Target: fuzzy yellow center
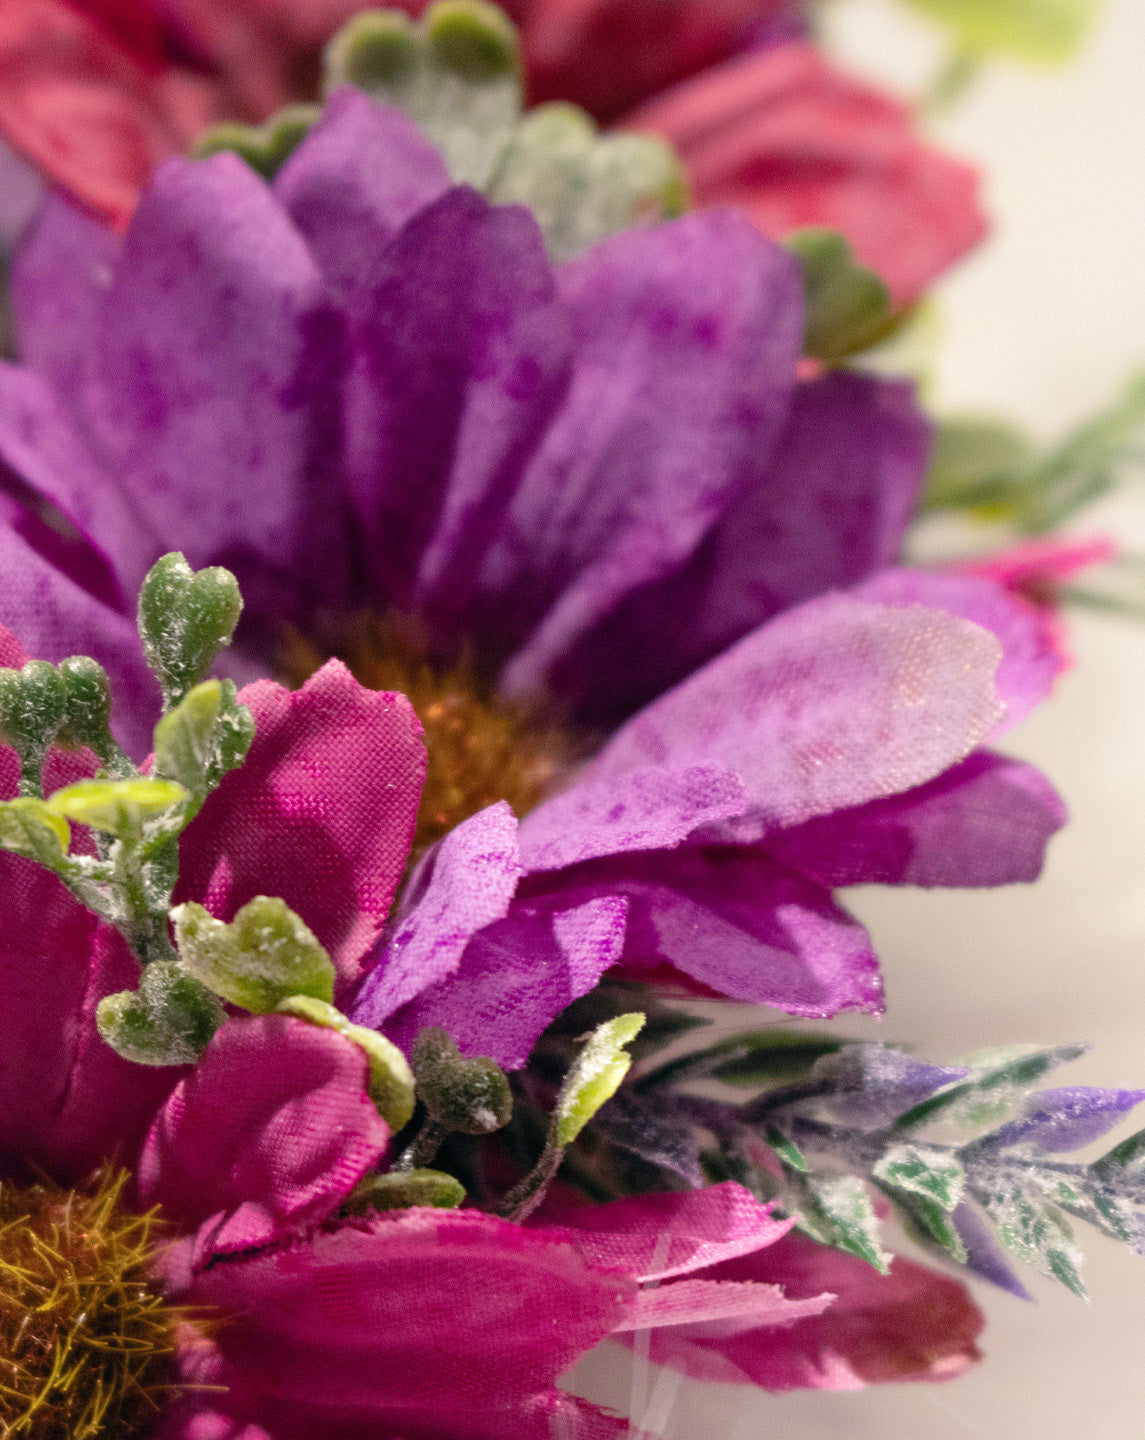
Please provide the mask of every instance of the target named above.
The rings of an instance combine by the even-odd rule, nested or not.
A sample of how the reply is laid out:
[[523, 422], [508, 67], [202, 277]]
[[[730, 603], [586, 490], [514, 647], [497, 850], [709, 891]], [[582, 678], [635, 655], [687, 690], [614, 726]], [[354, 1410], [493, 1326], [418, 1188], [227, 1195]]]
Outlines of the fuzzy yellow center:
[[0, 1186], [0, 1437], [4, 1440], [123, 1440], [151, 1429], [171, 1394], [176, 1312], [164, 1302], [149, 1272], [157, 1231], [156, 1215], [130, 1215], [120, 1205], [125, 1175], [106, 1176], [88, 1191], [62, 1190], [46, 1184], [27, 1187]]
[[405, 693], [424, 727], [428, 762], [411, 859], [416, 859], [457, 824], [495, 802], [505, 800], [522, 817], [542, 799], [572, 756], [570, 739], [555, 727], [539, 724], [479, 680], [472, 661], [465, 658], [447, 667], [434, 667], [395, 620], [367, 617], [345, 626], [322, 649], [295, 634], [283, 649], [280, 664], [286, 683], [300, 685], [331, 653], [344, 661], [360, 683], [371, 689]]

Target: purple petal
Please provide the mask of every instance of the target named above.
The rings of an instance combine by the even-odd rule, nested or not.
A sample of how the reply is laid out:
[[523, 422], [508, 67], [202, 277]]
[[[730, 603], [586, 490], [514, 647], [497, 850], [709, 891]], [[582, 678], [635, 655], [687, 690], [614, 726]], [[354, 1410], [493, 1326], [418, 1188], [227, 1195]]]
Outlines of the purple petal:
[[828, 887], [871, 883], [975, 887], [1034, 881], [1041, 872], [1046, 845], [1067, 819], [1064, 804], [1046, 778], [1031, 765], [986, 751], [978, 751], [933, 780], [904, 793], [816, 819], [769, 836], [764, 847], [780, 861]]
[[746, 824], [730, 827], [735, 838], [746, 840], [837, 810], [914, 788], [963, 758], [993, 726], [1000, 712], [993, 685], [999, 643], [980, 628], [935, 610], [878, 606], [849, 595], [832, 594], [810, 602], [768, 623], [640, 713], [617, 733], [584, 773], [584, 781], [606, 781], [640, 766], [699, 763], [723, 765], [742, 776], [752, 808]]
[[510, 692], [542, 688], [552, 667], [632, 591], [680, 567], [740, 490], [759, 480], [786, 407], [801, 339], [802, 295], [797, 266], [735, 211], [707, 211], [665, 225], [623, 232], [560, 268], [558, 285], [573, 328], [574, 371], [567, 397], [531, 462], [509, 512], [508, 527], [485, 561], [482, 584], [511, 618], [541, 622], [506, 670], [503, 683]]
[[593, 1206], [571, 1198], [571, 1192], [550, 1193], [539, 1216], [540, 1223], [559, 1225], [575, 1231], [577, 1247], [591, 1265], [604, 1269], [626, 1271], [644, 1282], [681, 1276], [725, 1260], [748, 1254], [774, 1243], [789, 1231], [794, 1221], [778, 1219], [748, 1191], [733, 1181], [686, 1192], [653, 1193]]
[[[416, 903], [404, 902], [401, 916], [355, 1002], [353, 1017], [357, 1023], [379, 1029], [394, 1011], [455, 971], [472, 936], [508, 913], [521, 871], [516, 819], [507, 802], [501, 802], [474, 815], [446, 835], [427, 862], [433, 865], [428, 879], [420, 884]], [[410, 890], [419, 882], [411, 878]]]
[[302, 917], [329, 952], [340, 974], [340, 991], [348, 993], [360, 978], [362, 963], [378, 937], [406, 865], [427, 764], [421, 726], [404, 695], [366, 690], [337, 661], [329, 662], [293, 694], [270, 681], [260, 681], [238, 693], [255, 717], [256, 735], [243, 767], [227, 775], [181, 838], [177, 902], [196, 899], [224, 921], [257, 895], [279, 896]]
[[500, 525], [526, 455], [550, 417], [567, 364], [565, 325], [555, 306], [555, 285], [539, 231], [531, 215], [520, 207], [492, 207], [470, 189], [459, 186], [416, 215], [372, 265], [370, 295], [353, 317], [359, 354], [350, 399], [351, 459], [356, 507], [368, 564], [378, 585], [402, 606], [414, 603], [451, 614], [464, 607], [487, 539]]
[[548, 1426], [524, 1424], [522, 1417], [552, 1403], [551, 1388], [558, 1374], [611, 1330], [631, 1302], [634, 1283], [623, 1275], [601, 1273], [586, 1265], [562, 1231], [548, 1233], [511, 1224], [479, 1212], [418, 1209], [316, 1234], [305, 1244], [277, 1254], [215, 1266], [197, 1277], [182, 1301], [219, 1308], [231, 1318], [213, 1336], [229, 1365], [252, 1392], [292, 1413], [300, 1434], [363, 1437], [369, 1434], [492, 1440], [501, 1435], [544, 1440]]
[[1145, 1091], [1108, 1089], [1088, 1087], [1066, 1087], [1038, 1092], [1027, 1098], [1019, 1115], [1012, 1121], [992, 1133], [982, 1142], [994, 1149], [1029, 1143], [1046, 1152], [1057, 1153], [1079, 1150], [1103, 1136], [1145, 1099]]
[[451, 182], [442, 155], [401, 111], [376, 103], [352, 87], [342, 88], [327, 100], [320, 119], [279, 172], [274, 184], [275, 193], [308, 243], [311, 253], [340, 299], [352, 310], [368, 298], [381, 252], [413, 214], [443, 194]]
[[1033, 1302], [1033, 1297], [1025, 1287], [995, 1238], [992, 1229], [973, 1207], [964, 1201], [952, 1211], [951, 1219], [967, 1252], [966, 1268], [969, 1272], [995, 1285], [1020, 1299]]
[[52, 385], [63, 404], [76, 413], [86, 382], [90, 348], [98, 326], [103, 295], [111, 281], [122, 242], [121, 237], [57, 192], [49, 190], [32, 223], [23, 231], [14, 259], [11, 280], [11, 297], [17, 325], [20, 360]]
[[683, 570], [635, 593], [562, 662], [552, 676], [555, 689], [578, 698], [580, 712], [592, 720], [611, 721], [628, 714], [779, 612], [831, 589], [851, 586], [896, 560], [924, 472], [930, 445], [930, 425], [913, 400], [913, 386], [839, 370], [796, 388], [790, 413], [765, 472], [732, 503]]
[[597, 857], [631, 852], [674, 848], [698, 828], [741, 815], [747, 806], [743, 786], [735, 775], [718, 766], [697, 765], [675, 769], [668, 766], [638, 768], [600, 783], [580, 782], [530, 812], [521, 823], [521, 861], [526, 873], [554, 870]]
[[901, 1051], [880, 1044], [856, 1042], [845, 1046], [833, 1055], [821, 1060], [816, 1069], [817, 1076], [835, 1081], [840, 1090], [824, 1101], [835, 1116], [870, 1129], [884, 1126], [942, 1087], [965, 1078], [970, 1072], [965, 1068], [936, 1066], [916, 1060]]
[[566, 884], [579, 889], [594, 884], [604, 891], [628, 896], [631, 908], [622, 965], [637, 974], [666, 962], [722, 996], [776, 1007], [792, 1014], [823, 1018], [846, 1008], [878, 1013], [883, 1003], [877, 961], [864, 928], [835, 904], [827, 890], [779, 867], [766, 856], [742, 847], [687, 847], [672, 852], [596, 862], [554, 878], [553, 894]]
[[[121, 612], [130, 613], [145, 574], [162, 550], [157, 537], [141, 523], [115, 483], [92, 459], [89, 449], [48, 385], [30, 370], [0, 363], [0, 458], [27, 489], [14, 487], [14, 496], [32, 510], [27, 519], [13, 517], [14, 525], [34, 544], [43, 535], [46, 557], [92, 593]], [[47, 501], [46, 515], [53, 523], [41, 528], [36, 525], [36, 510], [43, 510]]]
[[386, 1026], [386, 1034], [408, 1050], [422, 1027], [439, 1026], [447, 1030], [466, 1056], [490, 1056], [506, 1069], [523, 1068], [540, 1033], [574, 1000], [588, 993], [607, 969], [617, 962], [623, 949], [627, 908], [625, 900], [616, 895], [596, 897], [579, 904], [568, 894], [528, 903], [516, 902], [507, 917], [479, 933], [467, 947], [457, 972], [401, 1009]]
[[140, 1160], [137, 1179], [143, 1205], [162, 1204], [165, 1217], [185, 1232], [203, 1226], [195, 1244], [199, 1260], [268, 1245], [298, 1229], [324, 1221], [383, 1153], [391, 1133], [367, 1095], [368, 1064], [361, 1048], [335, 1032], [290, 1017], [269, 1015], [232, 1018], [213, 1038], [194, 1070], [176, 1089], [153, 1126]]
[[1054, 630], [1049, 618], [1034, 605], [999, 585], [976, 576], [940, 574], [904, 569], [889, 570], [860, 586], [854, 593], [883, 604], [902, 606], [920, 604], [937, 608], [975, 623], [997, 635], [1004, 652], [995, 678], [998, 695], [1007, 709], [989, 736], [995, 738], [1018, 723], [1051, 691], [1055, 679], [1065, 663], [1054, 641]]
[[87, 396], [87, 421], [108, 469], [129, 487], [135, 504], [165, 542], [179, 546], [194, 566], [217, 562], [265, 569], [332, 601], [345, 592], [344, 502], [338, 488], [340, 371], [343, 361], [342, 326], [307, 248], [264, 183], [237, 157], [223, 154], [201, 163], [167, 161], [147, 188], [126, 236], [114, 278], [104, 297]]
[[56, 662], [75, 653], [90, 655], [108, 670], [114, 697], [112, 720], [117, 737], [134, 756], [141, 756], [149, 748], [151, 729], [159, 714], [159, 690], [146, 666], [134, 625], [65, 576], [8, 527], [0, 524], [0, 620], [33, 656]]

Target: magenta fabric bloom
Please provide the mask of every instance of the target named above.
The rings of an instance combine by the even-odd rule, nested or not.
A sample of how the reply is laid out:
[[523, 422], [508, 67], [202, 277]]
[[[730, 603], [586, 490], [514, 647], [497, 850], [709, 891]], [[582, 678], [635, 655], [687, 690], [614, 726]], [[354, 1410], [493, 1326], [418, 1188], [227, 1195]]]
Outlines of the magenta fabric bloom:
[[[438, 1022], [508, 1066], [521, 1066], [542, 1027], [616, 963], [641, 973], [668, 963], [707, 990], [815, 1016], [881, 1004], [877, 968], [866, 934], [830, 897], [837, 883], [995, 884], [1035, 877], [1061, 802], [1033, 769], [975, 748], [1044, 695], [1059, 664], [1039, 619], [986, 581], [890, 572], [925, 467], [929, 430], [904, 384], [840, 372], [796, 386], [802, 292], [795, 260], [729, 211], [623, 233], [553, 270], [531, 215], [449, 184], [440, 156], [405, 117], [344, 90], [269, 187], [232, 155], [164, 166], [121, 241], [54, 199], [26, 238], [14, 278], [24, 364], [0, 369], [0, 453], [9, 469], [0, 612], [28, 647], [51, 658], [82, 647], [105, 663], [142, 718], [149, 686], [127, 618], [128, 598], [158, 553], [177, 543], [195, 566], [222, 562], [239, 572], [249, 607], [244, 652], [258, 663], [286, 619], [317, 634], [329, 613], [361, 606], [398, 615], [421, 635], [430, 668], [468, 646], [480, 679], [599, 751], [568, 787], [522, 819], [488, 803], [428, 858], [358, 1001], [358, 1016], [405, 1038]], [[477, 1041], [495, 1008], [501, 1039]]]

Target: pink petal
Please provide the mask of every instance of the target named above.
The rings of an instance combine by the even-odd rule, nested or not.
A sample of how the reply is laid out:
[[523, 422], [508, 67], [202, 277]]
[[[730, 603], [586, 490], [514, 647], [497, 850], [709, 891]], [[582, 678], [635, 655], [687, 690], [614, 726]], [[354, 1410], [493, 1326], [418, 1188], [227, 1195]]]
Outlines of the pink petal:
[[665, 1326], [720, 1325], [720, 1333], [763, 1326], [786, 1325], [821, 1313], [828, 1308], [833, 1297], [826, 1295], [798, 1301], [786, 1300], [781, 1286], [744, 1282], [695, 1279], [681, 1281], [640, 1291], [628, 1313], [615, 1329], [619, 1333], [658, 1329]]
[[368, 1069], [364, 1051], [337, 1033], [290, 1017], [267, 1015], [232, 1019], [216, 1034], [192, 1073], [178, 1086], [151, 1129], [138, 1168], [138, 1188], [144, 1204], [162, 1204], [166, 1217], [184, 1231], [202, 1227], [196, 1241], [197, 1261], [270, 1244], [302, 1227], [324, 1221], [384, 1151], [390, 1132], [366, 1093]]
[[331, 661], [294, 694], [269, 681], [257, 682], [239, 694], [255, 715], [257, 734], [244, 766], [226, 777], [182, 839], [178, 900], [195, 899], [225, 921], [257, 894], [280, 896], [303, 918], [331, 954], [345, 989], [358, 981], [363, 960], [380, 932], [407, 861], [426, 764], [421, 727], [405, 696], [363, 689], [340, 663]]

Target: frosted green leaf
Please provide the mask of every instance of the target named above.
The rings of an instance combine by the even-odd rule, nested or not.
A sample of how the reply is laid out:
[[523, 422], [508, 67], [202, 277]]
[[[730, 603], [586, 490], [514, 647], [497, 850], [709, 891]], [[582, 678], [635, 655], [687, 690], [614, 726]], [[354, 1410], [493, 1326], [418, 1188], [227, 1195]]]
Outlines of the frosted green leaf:
[[1081, 1256], [1068, 1223], [1057, 1207], [1032, 1196], [1018, 1186], [1004, 1183], [990, 1190], [976, 1186], [975, 1194], [994, 1220], [999, 1241], [1012, 1255], [1048, 1276], [1057, 1279], [1080, 1298], [1087, 1298], [1080, 1272]]
[[432, 1027], [420, 1031], [413, 1048], [412, 1065], [418, 1094], [433, 1121], [447, 1130], [470, 1134], [489, 1134], [507, 1124], [512, 1114], [512, 1097], [507, 1077], [497, 1064], [488, 1057], [463, 1058], [453, 1040], [443, 1029]]
[[571, 1144], [591, 1118], [615, 1093], [631, 1066], [632, 1058], [624, 1049], [637, 1035], [645, 1023], [645, 1016], [640, 1012], [620, 1016], [599, 1026], [583, 1047], [566, 1076], [553, 1112], [550, 1132], [553, 1145], [563, 1148]]
[[330, 1003], [310, 996], [291, 995], [276, 1006], [277, 1012], [305, 1020], [313, 1024], [335, 1030], [364, 1050], [370, 1070], [369, 1094], [377, 1109], [395, 1134], [409, 1122], [415, 1111], [414, 1077], [405, 1056], [397, 1046], [377, 1032], [352, 1023]]
[[259, 896], [244, 905], [229, 924], [216, 919], [200, 905], [190, 901], [171, 911], [177, 949], [185, 967], [222, 998], [255, 1014], [269, 1013], [289, 996], [302, 995], [329, 1003], [333, 998], [336, 971], [326, 951], [302, 920], [281, 899]]
[[812, 1173], [793, 1178], [793, 1192], [799, 1203], [798, 1225], [814, 1239], [866, 1261], [882, 1274], [889, 1273], [890, 1255], [882, 1248], [879, 1237], [879, 1223], [865, 1185], [858, 1177], [847, 1175], [837, 1176]]
[[899, 1145], [889, 1150], [879, 1161], [872, 1172], [875, 1178], [889, 1186], [913, 1192], [930, 1199], [947, 1211], [953, 1210], [961, 1200], [965, 1181], [964, 1171], [958, 1160], [942, 1151], [914, 1145]]
[[1068, 60], [1088, 35], [1101, 8], [1101, 0], [906, 0], [912, 7], [949, 29], [959, 50], [978, 56], [1000, 55], [1033, 62], [1052, 62]]
[[968, 1257], [966, 1247], [949, 1214], [940, 1204], [924, 1195], [889, 1187], [881, 1187], [893, 1202], [909, 1234], [925, 1246], [936, 1247], [958, 1264], [966, 1264]]
[[201, 681], [221, 649], [230, 643], [242, 609], [242, 599], [235, 576], [219, 566], [194, 572], [180, 553], [174, 551], [158, 560], [143, 581], [138, 603], [138, 627], [147, 663], [155, 674], [163, 692], [165, 710], [176, 706], [193, 686]]
[[0, 847], [12, 853], [36, 860], [50, 868], [57, 868], [70, 847], [70, 830], [66, 820], [49, 809], [43, 801], [28, 797], [22, 797], [0, 804]]
[[142, 777], [128, 780], [84, 780], [55, 792], [46, 803], [51, 813], [78, 824], [83, 824], [118, 838], [131, 838], [139, 835], [145, 822], [165, 814], [186, 797], [185, 788], [174, 781]]
[[770, 1126], [766, 1132], [766, 1140], [786, 1167], [801, 1172], [807, 1172], [809, 1167], [805, 1158], [797, 1146], [777, 1129]]
[[156, 726], [154, 740], [154, 772], [155, 776], [177, 780], [200, 801], [217, 785], [223, 774], [241, 764], [253, 739], [254, 723], [250, 711], [238, 703], [233, 681], [208, 680], [194, 686], [177, 706], [166, 714]]
[[397, 1171], [370, 1176], [357, 1186], [345, 1204], [347, 1211], [360, 1214], [373, 1210], [386, 1210], [419, 1206], [448, 1209], [460, 1207], [466, 1196], [465, 1188], [454, 1176], [432, 1169], [417, 1169], [409, 1171]]
[[194, 1064], [226, 1015], [217, 998], [177, 962], [157, 960], [143, 969], [138, 992], [124, 991], [106, 997], [97, 1005], [96, 1020], [100, 1036], [120, 1055], [131, 1062], [154, 1066]]
[[1084, 1044], [1044, 1049], [1026, 1046], [1014, 1046], [976, 1054], [963, 1062], [974, 1067], [976, 1074], [912, 1107], [895, 1121], [895, 1129], [906, 1130], [941, 1121], [972, 1130], [992, 1126], [1006, 1116], [1047, 1072], [1084, 1054]]

